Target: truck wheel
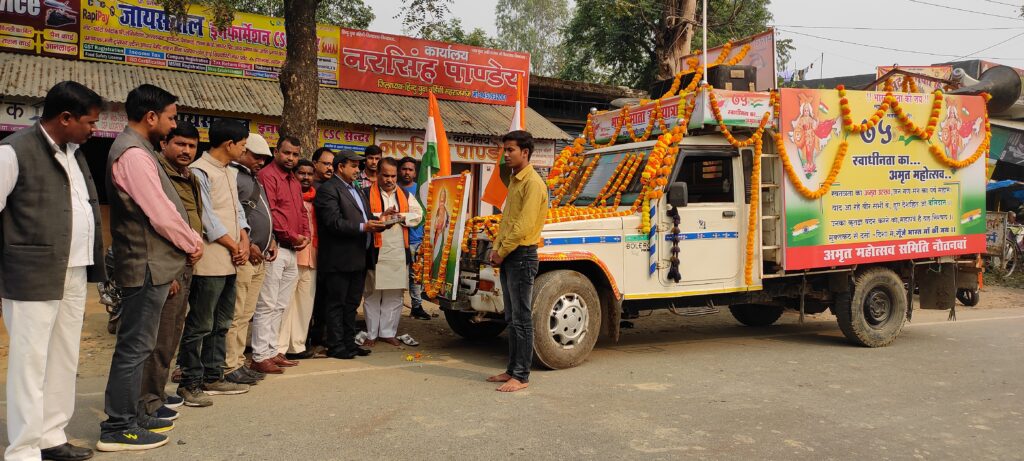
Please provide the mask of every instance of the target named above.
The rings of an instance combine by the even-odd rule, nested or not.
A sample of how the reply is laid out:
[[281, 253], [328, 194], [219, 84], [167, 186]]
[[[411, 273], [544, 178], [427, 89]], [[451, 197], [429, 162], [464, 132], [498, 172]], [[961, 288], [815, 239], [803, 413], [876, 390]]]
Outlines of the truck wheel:
[[738, 304], [729, 306], [730, 311], [735, 319], [744, 325], [754, 327], [763, 327], [771, 325], [777, 321], [781, 316], [784, 309], [779, 306], [774, 306], [751, 304]]
[[580, 273], [569, 270], [557, 270], [541, 274], [535, 281], [533, 293], [533, 304], [534, 352], [539, 363], [550, 369], [561, 369], [573, 367], [583, 362], [592, 350], [600, 333], [601, 317], [601, 307], [597, 291], [589, 280]]
[[488, 321], [472, 322], [476, 314], [466, 312], [446, 310], [444, 312], [447, 323], [454, 332], [464, 338], [471, 340], [483, 340], [495, 338], [506, 328], [506, 323], [499, 321]]
[[965, 306], [970, 307], [974, 307], [979, 303], [980, 299], [980, 290], [975, 290], [961, 289], [957, 291], [956, 298]]
[[890, 269], [882, 267], [874, 267], [866, 270], [855, 278], [852, 296], [839, 298], [835, 306], [835, 311], [839, 326], [846, 338], [855, 344], [871, 347], [881, 347], [889, 345], [900, 333], [905, 322], [908, 307], [906, 290], [902, 281], [896, 273]]

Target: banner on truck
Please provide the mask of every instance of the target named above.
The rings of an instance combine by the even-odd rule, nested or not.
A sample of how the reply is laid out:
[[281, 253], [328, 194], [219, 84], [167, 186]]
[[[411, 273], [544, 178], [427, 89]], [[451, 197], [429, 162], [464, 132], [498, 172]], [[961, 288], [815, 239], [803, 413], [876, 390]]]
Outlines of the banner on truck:
[[466, 221], [468, 217], [469, 193], [472, 182], [471, 174], [433, 178], [430, 182], [427, 210], [427, 219], [424, 230], [424, 243], [430, 242], [429, 253], [424, 255], [427, 274], [426, 280], [444, 280], [437, 296], [453, 301], [456, 299], [459, 264], [461, 257], [461, 239]]
[[[856, 135], [843, 132], [838, 93], [834, 90], [782, 89], [780, 128], [788, 158], [803, 186], [811, 190], [817, 189], [829, 175], [843, 139], [848, 142], [848, 152], [839, 167], [837, 178], [827, 194], [816, 200], [805, 199], [788, 179], [784, 186], [784, 229], [786, 238], [785, 269], [790, 270], [850, 265], [873, 262], [985, 252], [985, 161], [981, 159], [962, 169], [954, 170], [941, 163], [930, 153], [927, 143], [902, 131], [894, 115], [888, 113], [873, 130]], [[984, 102], [980, 96], [946, 96], [943, 100], [938, 126], [931, 141], [939, 144], [950, 158], [961, 159], [971, 156], [984, 140]], [[864, 115], [872, 114], [884, 99], [886, 93], [849, 91], [847, 98], [856, 122]], [[897, 94], [900, 105], [913, 120], [928, 121], [933, 97], [925, 94]]]
[[54, 57], [73, 58], [77, 56], [79, 51], [80, 11], [79, 0], [0, 0], [0, 50], [28, 53]]
[[[953, 66], [949, 65], [937, 65], [935, 66], [880, 66], [876, 67], [876, 78], [882, 78], [882, 76], [896, 68], [908, 72], [946, 80], [951, 79], [953, 71]], [[944, 85], [933, 81], [915, 77], [913, 80], [917, 87], [919, 92], [926, 93], [931, 93], [937, 89], [942, 90]], [[899, 74], [892, 75], [892, 83], [895, 91], [901, 91], [905, 77], [906, 76]], [[884, 91], [884, 81], [875, 87], [877, 91]]]
[[[189, 7], [187, 17], [182, 21], [165, 13], [163, 6], [152, 0], [131, 0], [129, 1], [83, 2], [81, 10], [81, 59], [119, 63], [224, 76], [277, 80], [285, 57], [286, 39], [284, 19], [245, 13], [236, 13], [231, 26], [225, 30], [218, 30], [214, 25], [213, 13], [208, 8], [194, 5]], [[336, 87], [338, 78], [339, 27], [318, 24], [318, 68], [321, 85]]]
[[[729, 57], [736, 56], [745, 45], [749, 44], [750, 48], [746, 55], [736, 64], [753, 66], [757, 69], [756, 90], [761, 91], [766, 91], [777, 87], [775, 39], [773, 28], [764, 32], [734, 41]], [[723, 49], [722, 45], [717, 47], [707, 48], [709, 65], [717, 60]], [[681, 57], [678, 68], [687, 69], [686, 61], [693, 56], [701, 59], [697, 53]]]
[[518, 78], [528, 78], [530, 66], [530, 55], [525, 53], [438, 42], [363, 30], [341, 29], [341, 88], [380, 93], [425, 97], [432, 90], [437, 98], [489, 104], [514, 105]]

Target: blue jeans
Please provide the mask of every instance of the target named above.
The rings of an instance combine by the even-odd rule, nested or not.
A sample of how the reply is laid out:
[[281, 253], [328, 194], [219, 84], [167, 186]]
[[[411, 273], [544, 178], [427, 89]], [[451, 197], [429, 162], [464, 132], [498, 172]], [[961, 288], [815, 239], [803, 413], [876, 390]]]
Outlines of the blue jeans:
[[101, 423], [101, 435], [138, 428], [137, 411], [141, 390], [145, 363], [155, 349], [162, 310], [168, 296], [171, 284], [153, 285], [151, 277], [147, 270], [144, 283], [141, 287], [122, 288], [123, 295], [121, 299], [122, 312], [105, 392], [105, 409], [108, 419]]
[[506, 373], [521, 382], [528, 382], [533, 355], [532, 295], [533, 285], [539, 269], [539, 263], [536, 246], [520, 246], [506, 256], [500, 267], [500, 281], [502, 289], [505, 319], [508, 325], [509, 351], [509, 361]]
[[189, 309], [180, 345], [178, 360], [182, 370], [181, 388], [193, 388], [203, 384], [220, 380], [223, 375], [223, 365], [225, 361], [226, 335], [233, 321], [236, 298], [236, 275], [220, 276], [193, 276], [189, 298]]
[[[411, 309], [415, 310], [418, 309], [422, 309], [422, 285], [416, 283], [414, 275], [410, 264], [409, 275], [409, 290], [411, 302]], [[417, 243], [413, 244], [410, 244], [410, 251], [413, 256], [413, 262], [417, 261], [417, 254], [421, 243]]]

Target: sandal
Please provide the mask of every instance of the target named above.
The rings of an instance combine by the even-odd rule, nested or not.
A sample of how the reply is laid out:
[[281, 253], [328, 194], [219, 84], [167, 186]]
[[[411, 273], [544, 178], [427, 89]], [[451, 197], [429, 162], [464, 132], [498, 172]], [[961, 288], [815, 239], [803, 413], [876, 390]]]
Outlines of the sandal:
[[396, 338], [406, 345], [411, 346], [418, 346], [419, 342], [414, 339], [408, 334], [404, 334]]

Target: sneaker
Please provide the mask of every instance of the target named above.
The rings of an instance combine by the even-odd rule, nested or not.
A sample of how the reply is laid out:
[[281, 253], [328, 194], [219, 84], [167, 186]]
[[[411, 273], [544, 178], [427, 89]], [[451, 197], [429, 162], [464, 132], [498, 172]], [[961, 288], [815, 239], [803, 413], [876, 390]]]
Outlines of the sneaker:
[[[167, 432], [174, 429], [174, 423], [167, 419], [163, 419], [156, 417], [140, 417], [137, 422], [140, 427], [154, 433], [160, 433]], [[172, 409], [167, 411], [173, 411]]]
[[169, 440], [166, 436], [149, 431], [145, 429], [137, 428], [114, 433], [102, 434], [96, 446], [99, 451], [107, 452], [128, 451], [135, 451], [152, 449], [165, 445]]
[[177, 388], [177, 394], [183, 398], [185, 406], [196, 407], [207, 407], [213, 405], [213, 401], [209, 397], [203, 390], [197, 387], [190, 389], [182, 387]]
[[259, 379], [244, 372], [242, 368], [239, 368], [229, 373], [224, 376], [224, 380], [232, 383], [248, 385], [253, 385], [258, 383]]
[[171, 421], [176, 420], [179, 416], [179, 412], [176, 411], [165, 406], [160, 406], [152, 416], [155, 418]]
[[179, 407], [184, 404], [184, 399], [178, 396], [167, 396], [164, 402], [163, 406], [170, 409], [174, 409]]
[[218, 381], [210, 383], [204, 383], [203, 390], [206, 394], [213, 395], [236, 395], [245, 393], [249, 391], [249, 386], [245, 384], [239, 384], [226, 381], [222, 379]]

